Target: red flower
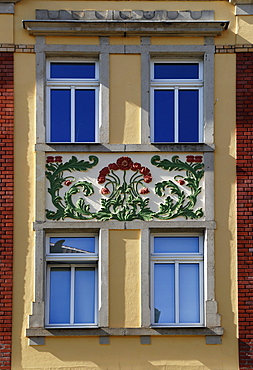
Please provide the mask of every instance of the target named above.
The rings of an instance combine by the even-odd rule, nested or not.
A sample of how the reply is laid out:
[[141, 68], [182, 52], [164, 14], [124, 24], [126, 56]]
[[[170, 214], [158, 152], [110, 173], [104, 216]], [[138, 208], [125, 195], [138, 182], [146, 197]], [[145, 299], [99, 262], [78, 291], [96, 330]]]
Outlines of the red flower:
[[108, 165], [108, 168], [111, 170], [118, 170], [119, 168], [117, 164], [116, 163], [112, 163]]
[[55, 158], [55, 162], [60, 162], [61, 164], [62, 160], [62, 156], [56, 156]]
[[63, 183], [67, 186], [68, 186], [72, 184], [72, 181], [68, 180], [67, 180]]
[[184, 185], [185, 183], [186, 182], [182, 179], [178, 179], [180, 180], [177, 180], [180, 185]]
[[105, 182], [105, 177], [103, 176], [99, 176], [97, 180], [99, 184], [101, 184]]
[[118, 158], [116, 162], [119, 168], [119, 169], [124, 170], [128, 170], [132, 167], [133, 163], [131, 159], [132, 158], [126, 157], [122, 157]]
[[202, 161], [202, 156], [195, 156], [195, 162], [197, 162], [201, 163]]
[[150, 170], [146, 167], [141, 167], [140, 172], [141, 174], [146, 175], [150, 175], [151, 177]]
[[100, 176], [105, 177], [108, 173], [109, 175], [110, 171], [108, 167], [104, 167], [99, 173]]
[[144, 176], [144, 182], [146, 183], [150, 183], [152, 181], [152, 177], [150, 173], [148, 175]]
[[190, 155], [186, 156], [186, 161], [190, 163], [193, 162], [195, 162], [194, 156], [193, 155]]
[[149, 193], [149, 189], [147, 188], [143, 188], [139, 190], [139, 193], [142, 194], [148, 194]]
[[46, 160], [47, 163], [51, 163], [54, 162], [54, 157], [52, 156], [48, 156]]
[[135, 164], [134, 162], [132, 166], [131, 167], [132, 172], [133, 171], [137, 171], [141, 169], [142, 167], [140, 163], [135, 162]]
[[102, 188], [101, 190], [101, 194], [105, 195], [110, 193], [109, 189], [105, 188]]

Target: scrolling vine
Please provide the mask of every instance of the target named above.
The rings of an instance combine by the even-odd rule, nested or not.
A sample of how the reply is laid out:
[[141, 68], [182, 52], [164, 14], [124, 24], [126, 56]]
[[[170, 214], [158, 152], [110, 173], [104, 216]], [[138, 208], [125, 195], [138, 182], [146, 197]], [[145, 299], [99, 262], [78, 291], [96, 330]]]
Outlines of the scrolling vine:
[[[91, 212], [89, 204], [85, 203], [85, 197], [94, 195], [94, 188], [91, 182], [83, 181], [77, 181], [72, 175], [66, 174], [75, 171], [86, 171], [97, 165], [99, 161], [98, 157], [91, 155], [88, 161], [78, 160], [74, 155], [69, 161], [62, 163], [62, 156], [47, 157], [46, 176], [49, 182], [48, 192], [56, 211], [46, 210], [46, 219], [57, 220], [68, 218], [80, 220], [88, 220], [95, 219], [101, 221], [112, 220], [126, 221], [139, 220], [148, 221], [153, 219], [168, 220], [181, 216], [187, 219], [197, 219], [203, 217], [203, 212], [202, 208], [195, 209], [197, 198], [201, 191], [200, 182], [204, 174], [204, 165], [202, 161], [202, 156], [187, 156], [185, 162], [181, 161], [177, 155], [173, 156], [171, 160], [165, 159], [161, 160], [158, 155], [151, 157], [151, 165], [170, 172], [174, 171], [181, 172], [184, 174], [178, 174], [172, 179], [155, 183], [155, 194], [160, 197], [165, 197], [164, 201], [160, 203], [158, 212], [151, 209], [149, 205], [150, 199], [144, 196], [151, 192], [146, 184], [153, 182], [151, 170], [137, 162], [133, 162], [131, 158], [126, 156], [118, 158], [115, 162], [109, 164], [100, 170], [97, 180], [98, 184], [103, 184], [101, 194], [105, 196], [100, 200], [101, 208], [96, 212]], [[82, 194], [74, 204], [72, 196], [78, 193]], [[66, 193], [62, 196], [60, 190], [64, 188]]]

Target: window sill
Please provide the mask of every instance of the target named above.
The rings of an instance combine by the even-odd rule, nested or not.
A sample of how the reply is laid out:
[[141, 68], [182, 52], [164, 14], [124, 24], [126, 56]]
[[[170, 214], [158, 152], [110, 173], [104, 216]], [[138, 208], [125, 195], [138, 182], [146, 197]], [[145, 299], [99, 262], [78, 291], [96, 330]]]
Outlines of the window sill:
[[174, 143], [166, 144], [101, 144], [94, 143], [90, 144], [81, 144], [77, 143], [75, 144], [71, 143], [67, 144], [45, 144], [41, 143], [35, 145], [35, 151], [50, 152], [213, 152], [215, 148], [214, 145], [205, 144], [201, 143], [183, 144]]
[[221, 327], [214, 327], [210, 328], [204, 327], [186, 327], [182, 328], [66, 328], [51, 329], [41, 328], [30, 328], [26, 330], [26, 337], [49, 337], [82, 336], [222, 336], [224, 333], [224, 329]]

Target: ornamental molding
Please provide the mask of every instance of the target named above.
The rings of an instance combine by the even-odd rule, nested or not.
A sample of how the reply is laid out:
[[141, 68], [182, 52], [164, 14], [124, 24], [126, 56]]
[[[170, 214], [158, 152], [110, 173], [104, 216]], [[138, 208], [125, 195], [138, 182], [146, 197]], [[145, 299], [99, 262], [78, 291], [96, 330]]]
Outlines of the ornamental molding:
[[81, 36], [111, 36], [109, 35], [137, 36], [215, 36], [219, 35], [228, 28], [229, 21], [220, 21], [214, 20], [214, 11], [210, 10], [194, 11], [173, 11], [161, 10], [151, 11], [137, 10], [123, 11], [109, 10], [103, 11], [89, 10], [77, 11], [57, 10], [55, 11], [40, 9], [36, 11], [36, 20], [23, 20], [23, 27], [31, 34], [35, 36], [50, 36], [57, 35], [68, 36], [72, 35]]
[[79, 159], [74, 156], [67, 160], [70, 156], [65, 155], [47, 156], [46, 165], [47, 190], [48, 194], [47, 200], [46, 219], [57, 221], [68, 219], [88, 221], [88, 220], [107, 221], [111, 220], [124, 221], [139, 220], [143, 221], [162, 220], [166, 221], [177, 218], [194, 220], [202, 218], [204, 214], [202, 207], [203, 201], [201, 194], [203, 185], [204, 167], [202, 160], [202, 155], [176, 155], [172, 156], [144, 155], [119, 156], [114, 154], [107, 156], [90, 155], [87, 160]]

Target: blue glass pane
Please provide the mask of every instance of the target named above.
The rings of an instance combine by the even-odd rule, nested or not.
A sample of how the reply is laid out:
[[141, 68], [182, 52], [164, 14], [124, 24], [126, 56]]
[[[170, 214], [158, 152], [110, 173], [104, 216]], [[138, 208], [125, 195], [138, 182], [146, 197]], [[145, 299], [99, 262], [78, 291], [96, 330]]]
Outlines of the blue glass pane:
[[50, 253], [95, 253], [95, 238], [93, 237], [66, 237], [62, 236], [64, 237], [51, 237], [50, 240]]
[[155, 264], [154, 267], [154, 317], [154, 323], [173, 323], [175, 320], [175, 302], [174, 298], [175, 294], [174, 281], [174, 264]]
[[95, 78], [95, 63], [60, 63], [54, 62], [50, 64], [50, 77], [53, 78], [76, 79], [90, 79]]
[[51, 89], [51, 113], [50, 120], [51, 124], [50, 133], [50, 142], [70, 142], [71, 140], [71, 94], [70, 90], [64, 89]]
[[49, 323], [52, 324], [70, 323], [70, 268], [51, 268], [50, 273], [50, 298], [49, 319]]
[[199, 90], [179, 90], [179, 142], [198, 142], [199, 140]]
[[200, 305], [199, 282], [199, 264], [179, 264], [179, 301], [180, 309], [179, 311], [180, 323], [200, 323]]
[[95, 90], [88, 89], [90, 90], [76, 90], [75, 94], [75, 142], [95, 142]]
[[94, 311], [95, 313], [95, 268], [76, 268], [75, 273], [75, 291], [74, 295], [75, 299], [74, 320], [75, 323], [95, 323]]
[[154, 78], [157, 79], [198, 79], [199, 77], [199, 64], [197, 63], [188, 64], [186, 63], [155, 63], [154, 66]]
[[155, 90], [154, 93], [154, 142], [173, 142], [174, 140], [174, 90]]
[[154, 253], [198, 253], [199, 251], [199, 238], [197, 237], [155, 237], [154, 240]]

